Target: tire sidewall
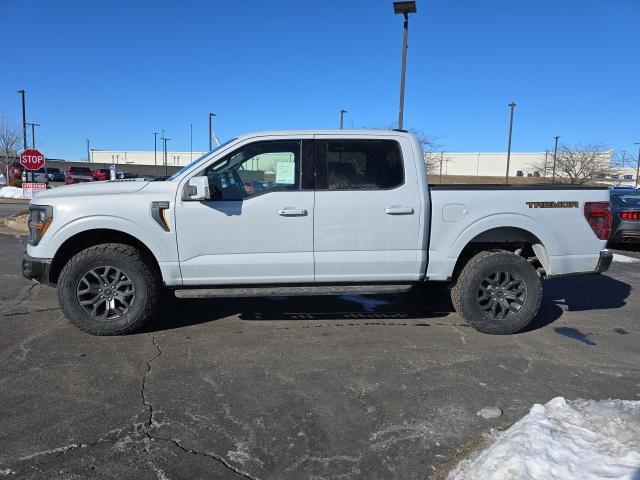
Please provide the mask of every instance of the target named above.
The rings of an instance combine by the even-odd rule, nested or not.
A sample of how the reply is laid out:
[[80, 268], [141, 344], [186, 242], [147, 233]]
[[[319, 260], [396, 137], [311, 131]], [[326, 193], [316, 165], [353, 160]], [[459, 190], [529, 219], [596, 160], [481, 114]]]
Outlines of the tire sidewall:
[[[533, 267], [524, 259], [508, 252], [496, 252], [495, 254], [484, 257], [472, 267], [461, 292], [461, 303], [465, 311], [463, 316], [479, 331], [484, 333], [503, 334], [514, 333], [522, 329], [533, 320], [540, 306], [541, 296], [541, 285], [539, 276]], [[482, 309], [477, 300], [479, 287], [484, 279], [497, 271], [508, 272], [516, 275], [523, 280], [526, 292], [525, 300], [518, 312], [502, 319], [494, 319], [487, 315]]]
[[[136, 322], [144, 312], [146, 300], [149, 290], [145, 276], [139, 266], [123, 255], [120, 255], [116, 252], [95, 250], [81, 262], [69, 262], [61, 273], [57, 289], [59, 300], [66, 317], [73, 323], [83, 330], [98, 333], [112, 333], [124, 330]], [[79, 303], [76, 294], [77, 285], [82, 277], [90, 270], [101, 266], [111, 266], [119, 269], [132, 281], [135, 292], [135, 298], [133, 304], [125, 314], [115, 319], [103, 320], [96, 319], [87, 313]]]

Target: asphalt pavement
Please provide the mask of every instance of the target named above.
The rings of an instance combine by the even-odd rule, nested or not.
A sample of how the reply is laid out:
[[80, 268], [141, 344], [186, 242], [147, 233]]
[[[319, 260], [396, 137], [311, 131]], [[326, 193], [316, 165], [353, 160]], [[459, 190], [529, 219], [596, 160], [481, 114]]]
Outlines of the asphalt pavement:
[[[73, 328], [58, 310], [54, 289], [27, 281], [20, 275], [20, 258], [25, 242], [24, 236], [0, 235], [0, 425], [0, 475], [16, 474], [10, 478], [175, 479], [412, 479], [441, 478], [454, 463], [498, 429], [504, 429], [528, 412], [533, 403], [543, 403], [554, 397], [640, 400], [640, 294], [640, 263], [616, 262], [607, 274], [563, 277], [543, 282], [545, 293], [541, 314], [527, 331], [507, 337], [478, 334], [454, 313], [442, 286], [399, 294], [378, 296], [261, 298], [168, 301], [155, 321], [142, 333], [121, 337], [92, 337]], [[483, 407], [500, 407], [505, 414], [491, 421], [476, 415]]]

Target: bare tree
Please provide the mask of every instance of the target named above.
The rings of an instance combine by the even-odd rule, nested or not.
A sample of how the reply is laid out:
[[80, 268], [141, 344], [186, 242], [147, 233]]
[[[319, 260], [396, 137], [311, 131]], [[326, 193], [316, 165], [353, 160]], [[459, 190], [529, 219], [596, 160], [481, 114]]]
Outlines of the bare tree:
[[[421, 130], [411, 128], [406, 131], [415, 135], [419, 142], [423, 153], [425, 164], [428, 174], [432, 175], [436, 175], [440, 174], [440, 170], [443, 160], [447, 162], [451, 159], [445, 156], [442, 150], [442, 145], [438, 143], [437, 139]], [[391, 123], [388, 127], [378, 128], [379, 129], [393, 129], [397, 128], [397, 123]]]
[[9, 165], [12, 161], [12, 159], [17, 157], [21, 139], [20, 131], [10, 125], [3, 115], [0, 119], [0, 162], [6, 175], [7, 184], [9, 184]]
[[[594, 143], [594, 144], [570, 146], [568, 145], [562, 145], [559, 149], [557, 155], [555, 172], [557, 181], [564, 183], [575, 184], [585, 184], [597, 179], [604, 178], [615, 172], [611, 162], [611, 153], [602, 143]], [[531, 166], [534, 170], [541, 171], [545, 170], [544, 160], [538, 162], [534, 162]], [[553, 169], [553, 162], [552, 157], [547, 161], [547, 172]]]

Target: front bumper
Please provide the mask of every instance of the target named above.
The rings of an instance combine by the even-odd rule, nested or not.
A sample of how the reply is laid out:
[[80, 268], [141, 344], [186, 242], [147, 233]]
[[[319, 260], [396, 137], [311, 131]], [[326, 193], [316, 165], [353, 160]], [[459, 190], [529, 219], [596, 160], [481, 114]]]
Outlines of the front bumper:
[[33, 258], [25, 252], [22, 259], [22, 266], [23, 276], [28, 279], [32, 279], [37, 281], [40, 283], [49, 284], [49, 275], [51, 264], [51, 259]]
[[594, 273], [602, 273], [608, 270], [612, 262], [613, 258], [613, 253], [605, 249], [600, 252], [600, 257], [597, 265]]

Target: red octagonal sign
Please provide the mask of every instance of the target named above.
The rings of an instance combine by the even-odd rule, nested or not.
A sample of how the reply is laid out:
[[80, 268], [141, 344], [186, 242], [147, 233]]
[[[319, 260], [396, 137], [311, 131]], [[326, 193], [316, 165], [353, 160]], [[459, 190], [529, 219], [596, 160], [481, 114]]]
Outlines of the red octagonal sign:
[[26, 169], [31, 170], [37, 170], [41, 168], [45, 165], [45, 158], [43, 154], [39, 151], [34, 149], [26, 149], [20, 156], [20, 162]]

